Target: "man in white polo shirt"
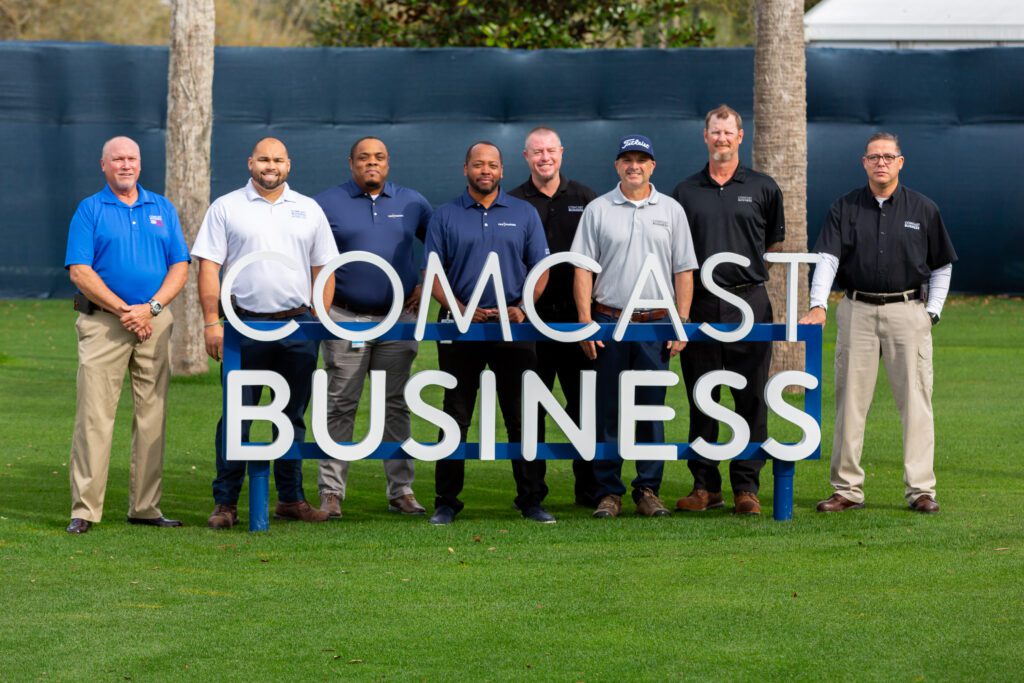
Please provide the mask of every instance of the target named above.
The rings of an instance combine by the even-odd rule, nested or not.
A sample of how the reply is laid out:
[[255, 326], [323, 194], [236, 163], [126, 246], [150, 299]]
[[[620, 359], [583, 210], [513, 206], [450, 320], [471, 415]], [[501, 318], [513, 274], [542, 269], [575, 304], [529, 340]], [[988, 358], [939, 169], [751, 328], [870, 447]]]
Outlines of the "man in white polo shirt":
[[[575, 268], [574, 295], [580, 323], [613, 323], [620, 317], [648, 257], [653, 254], [663, 281], [673, 287], [675, 308], [683, 323], [688, 322], [693, 288], [693, 271], [698, 267], [685, 210], [672, 198], [658, 193], [650, 179], [656, 165], [653, 144], [646, 136], [632, 135], [621, 139], [614, 164], [621, 183], [586, 206], [570, 250], [592, 258], [603, 267], [598, 275], [580, 267]], [[585, 355], [593, 361], [597, 376], [597, 417], [600, 441], [618, 441], [618, 380], [624, 370], [668, 370], [669, 359], [684, 349], [685, 341], [671, 340], [667, 342], [581, 342]], [[635, 461], [637, 476], [632, 483], [632, 495], [638, 514], [655, 518], [670, 515], [658, 495], [665, 465], [663, 461]], [[622, 461], [594, 461], [598, 505], [592, 516], [599, 518], [617, 517], [621, 510], [621, 496], [627, 491], [621, 479]], [[636, 442], [655, 443], [664, 441], [664, 424], [659, 421], [636, 422]], [[636, 391], [638, 405], [664, 405], [666, 387], [644, 386]], [[632, 322], [652, 322], [668, 318], [666, 308], [633, 312]], [[649, 280], [642, 293], [644, 299], [658, 298], [657, 287]]]
[[[291, 166], [284, 143], [274, 138], [264, 138], [257, 143], [248, 161], [251, 179], [245, 186], [217, 199], [208, 209], [191, 253], [200, 262], [199, 295], [204, 317], [204, 336], [207, 353], [216, 360], [222, 360], [223, 338], [219, 309], [221, 275], [241, 258], [253, 252], [270, 251], [285, 255], [302, 266], [296, 271], [276, 262], [260, 261], [244, 268], [233, 284], [232, 303], [242, 320], [313, 320], [310, 310], [312, 283], [323, 266], [338, 254], [326, 217], [317, 202], [288, 188], [286, 181]], [[285, 377], [292, 393], [284, 411], [295, 428], [295, 441], [303, 441], [305, 433], [304, 415], [311, 393], [311, 378], [317, 362], [317, 341], [289, 339], [261, 343], [244, 337], [240, 346], [242, 369], [272, 370]], [[222, 444], [223, 419], [218, 422], [216, 441], [216, 477], [213, 483], [215, 506], [207, 525], [219, 529], [231, 528], [237, 521], [237, 503], [245, 472], [245, 462], [226, 460]], [[302, 460], [274, 460], [274, 476], [279, 499], [274, 517], [312, 522], [326, 521], [328, 514], [312, 508], [305, 500], [302, 484]], [[248, 405], [258, 405], [262, 387], [252, 386], [243, 389], [243, 402]], [[324, 291], [327, 307], [334, 287], [332, 275]], [[248, 441], [249, 423], [243, 423], [242, 441]]]

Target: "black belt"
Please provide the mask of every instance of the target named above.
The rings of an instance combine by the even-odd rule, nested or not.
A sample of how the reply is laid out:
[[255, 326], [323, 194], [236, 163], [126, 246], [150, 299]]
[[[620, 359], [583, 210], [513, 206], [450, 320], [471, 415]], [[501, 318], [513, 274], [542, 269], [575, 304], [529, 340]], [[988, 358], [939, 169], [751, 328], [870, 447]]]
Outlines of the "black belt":
[[[667, 309], [653, 309], [649, 310], [632, 312], [631, 321], [636, 322], [646, 322], [660, 320], [667, 317], [668, 313]], [[610, 307], [595, 301], [592, 308], [599, 313], [618, 319], [622, 313], [621, 309]]]
[[386, 316], [390, 311], [390, 307], [382, 309], [375, 309], [354, 305], [346, 301], [335, 295], [332, 302], [334, 306], [344, 309], [357, 314], [377, 316]]
[[254, 312], [239, 308], [236, 305], [235, 310], [239, 316], [260, 319], [276, 320], [283, 319], [294, 318], [309, 312], [309, 307], [303, 306], [279, 312], [268, 313]]
[[908, 290], [903, 292], [893, 293], [873, 293], [850, 289], [845, 290], [846, 297], [853, 301], [858, 301], [869, 304], [878, 306], [896, 303], [908, 302], [921, 299], [920, 290]]

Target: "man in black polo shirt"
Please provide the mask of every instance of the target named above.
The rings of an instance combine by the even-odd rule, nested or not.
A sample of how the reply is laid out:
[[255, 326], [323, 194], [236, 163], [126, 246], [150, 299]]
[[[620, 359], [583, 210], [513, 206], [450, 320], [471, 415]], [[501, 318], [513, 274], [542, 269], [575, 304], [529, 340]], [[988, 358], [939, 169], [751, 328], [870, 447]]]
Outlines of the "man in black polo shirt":
[[[706, 115], [704, 137], [709, 153], [709, 163], [699, 172], [678, 184], [672, 195], [682, 205], [689, 220], [698, 262], [702, 264], [711, 256], [725, 251], [748, 257], [750, 265], [724, 264], [714, 270], [714, 283], [747, 301], [758, 323], [771, 323], [774, 315], [764, 283], [769, 277], [763, 253], [780, 249], [785, 236], [782, 192], [773, 179], [739, 164], [739, 147], [743, 139], [742, 118], [735, 110], [723, 104]], [[767, 407], [763, 397], [771, 360], [771, 344], [760, 342], [723, 343], [711, 341], [689, 344], [679, 356], [690, 405], [689, 442], [702, 436], [708, 443], [718, 442], [719, 423], [702, 412], [696, 405], [693, 388], [702, 375], [715, 370], [731, 370], [747, 378], [746, 389], [731, 389], [737, 413], [747, 421], [752, 442], [767, 440]], [[703, 511], [724, 506], [718, 463], [701, 458], [687, 461], [695, 482], [691, 494], [677, 501], [677, 509], [684, 511]], [[765, 460], [730, 460], [729, 467], [736, 514], [760, 514], [759, 475]], [[706, 290], [696, 276], [690, 316], [693, 323], [738, 323], [741, 318], [740, 310]], [[713, 388], [713, 399], [719, 402], [721, 386]]]
[[[511, 196], [526, 200], [536, 209], [542, 221], [551, 253], [569, 251], [585, 206], [597, 196], [589, 187], [563, 177], [560, 172], [564, 148], [557, 133], [550, 128], [538, 127], [530, 131], [525, 140], [524, 157], [530, 170], [530, 177], [522, 184], [509, 192]], [[593, 367], [577, 343], [540, 342], [536, 344], [538, 374], [550, 390], [553, 386], [557, 375], [565, 397], [567, 414], [578, 423], [580, 400], [580, 371]], [[536, 305], [537, 310], [546, 322], [577, 322], [577, 315], [573, 292], [574, 268], [571, 264], [560, 264], [551, 269], [548, 284]], [[591, 509], [597, 504], [595, 497], [597, 486], [591, 462], [578, 459], [573, 462], [575, 502]], [[545, 441], [545, 413], [541, 411], [538, 429], [538, 441]]]
[[837, 512], [864, 507], [864, 472], [860, 465], [866, 419], [874, 393], [880, 355], [883, 360], [903, 425], [905, 499], [912, 510], [928, 514], [940, 511], [935, 499], [934, 428], [931, 402], [933, 381], [931, 327], [938, 322], [949, 286], [953, 261], [958, 260], [936, 205], [928, 198], [898, 183], [904, 160], [895, 134], [877, 133], [870, 137], [862, 160], [869, 184], [838, 199], [832, 206], [814, 249], [823, 258], [814, 271], [810, 299], [811, 309], [799, 323], [825, 325], [827, 298], [834, 278], [846, 292], [836, 311], [837, 327], [835, 374], [836, 416], [830, 473], [834, 494], [817, 505], [818, 512]]

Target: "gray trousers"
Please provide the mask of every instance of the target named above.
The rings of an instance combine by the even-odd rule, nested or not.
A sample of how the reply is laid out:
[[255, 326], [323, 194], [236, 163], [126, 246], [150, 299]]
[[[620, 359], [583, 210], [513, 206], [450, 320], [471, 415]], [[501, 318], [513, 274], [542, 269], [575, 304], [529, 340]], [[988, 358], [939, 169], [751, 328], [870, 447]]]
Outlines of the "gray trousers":
[[[321, 349], [329, 379], [328, 388], [327, 421], [330, 435], [337, 442], [352, 441], [354, 425], [365, 380], [371, 370], [382, 370], [387, 372], [384, 440], [390, 442], [402, 442], [410, 436], [410, 420], [409, 411], [404, 399], [403, 390], [418, 350], [418, 343], [412, 340], [390, 341], [368, 341], [361, 347], [345, 340], [333, 339], [322, 342]], [[414, 465], [412, 460], [384, 460], [383, 464], [387, 480], [387, 499], [391, 500], [413, 492]], [[331, 492], [345, 499], [349, 462], [329, 458], [320, 461], [318, 482], [321, 495]], [[332, 305], [330, 318], [337, 322], [379, 322], [383, 317], [355, 313]], [[415, 322], [415, 317], [403, 313], [399, 322]]]

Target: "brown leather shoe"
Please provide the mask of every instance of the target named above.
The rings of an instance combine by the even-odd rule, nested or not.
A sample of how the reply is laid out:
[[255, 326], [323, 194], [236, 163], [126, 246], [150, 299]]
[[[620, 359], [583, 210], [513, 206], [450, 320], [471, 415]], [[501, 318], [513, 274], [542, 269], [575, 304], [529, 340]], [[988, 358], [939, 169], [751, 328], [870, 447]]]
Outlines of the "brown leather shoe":
[[335, 519], [343, 517], [340, 496], [336, 494], [328, 492], [323, 492], [320, 497], [321, 501], [320, 510], [327, 513], [329, 518]]
[[761, 507], [757, 495], [751, 492], [736, 492], [734, 496], [735, 509], [734, 512], [738, 515], [761, 515]]
[[305, 500], [291, 502], [278, 502], [275, 511], [274, 517], [277, 519], [310, 522], [324, 522], [328, 520], [329, 516], [327, 512], [315, 509]]
[[81, 518], [72, 518], [66, 529], [67, 533], [77, 535], [87, 533], [91, 527], [91, 522]]
[[611, 518], [618, 517], [621, 511], [621, 497], [617, 495], [611, 494], [602, 498], [592, 514], [593, 518]]
[[687, 497], [678, 499], [676, 503], [676, 509], [681, 511], [694, 512], [701, 512], [710, 509], [720, 508], [724, 507], [724, 501], [721, 492], [713, 493], [706, 491], [708, 490], [694, 488]]
[[409, 493], [389, 501], [388, 511], [393, 512], [397, 512], [406, 515], [421, 515], [425, 514], [426, 510], [416, 499], [413, 494]]
[[654, 493], [652, 489], [645, 488], [641, 490], [641, 497], [637, 504], [636, 512], [640, 515], [650, 517], [657, 517], [666, 516], [671, 513], [664, 505], [658, 496]]
[[939, 513], [940, 509], [939, 505], [931, 496], [923, 495], [913, 501], [910, 505], [911, 510], [922, 513], [929, 514]]
[[853, 509], [859, 509], [864, 508], [864, 503], [857, 503], [844, 497], [837, 493], [829, 498], [818, 503], [816, 508], [818, 512], [841, 512]]
[[231, 529], [237, 522], [237, 505], [232, 505], [216, 504], [214, 509], [208, 519], [208, 527], [215, 529]]

